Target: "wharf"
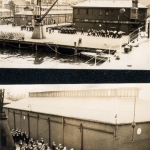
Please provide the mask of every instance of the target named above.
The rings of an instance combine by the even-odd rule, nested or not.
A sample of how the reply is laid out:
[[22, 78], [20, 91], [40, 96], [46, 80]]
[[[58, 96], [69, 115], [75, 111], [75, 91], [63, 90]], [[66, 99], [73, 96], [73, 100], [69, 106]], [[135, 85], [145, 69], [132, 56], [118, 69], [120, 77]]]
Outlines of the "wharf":
[[[80, 32], [77, 32], [77, 34], [66, 34], [58, 33], [58, 31], [56, 30], [50, 34], [47, 31], [46, 34], [46, 38], [44, 39], [32, 39], [32, 31], [28, 31], [24, 30], [22, 32], [20, 26], [12, 27], [12, 25], [1, 25], [0, 28], [1, 31], [4, 32], [21, 32], [25, 34], [25, 39], [20, 41], [16, 40], [6, 40], [0, 39], [1, 43], [4, 42], [5, 42], [6, 46], [8, 42], [8, 44], [14, 44], [18, 46], [18, 48], [32, 46], [34, 43], [34, 49], [37, 50], [39, 46], [44, 46], [50, 49], [51, 51], [54, 47], [54, 50], [59, 51], [59, 53], [61, 53], [61, 49], [66, 49], [72, 53], [76, 54], [81, 51], [85, 51], [94, 52], [98, 49], [110, 50], [111, 51], [116, 51], [120, 49], [120, 47], [121, 41], [123, 45], [123, 43], [127, 43], [128, 39], [128, 36], [124, 36], [123, 35], [122, 40], [118, 39], [98, 37], [89, 36], [88, 37], [86, 31], [82, 36]], [[53, 27], [57, 25], [47, 25], [49, 26], [44, 26], [46, 32], [46, 28], [49, 27]], [[67, 26], [70, 24], [60, 24], [57, 26]], [[78, 45], [78, 42], [80, 38], [82, 44]], [[49, 47], [53, 47], [52, 49]], [[75, 43], [76, 41], [76, 45]]]

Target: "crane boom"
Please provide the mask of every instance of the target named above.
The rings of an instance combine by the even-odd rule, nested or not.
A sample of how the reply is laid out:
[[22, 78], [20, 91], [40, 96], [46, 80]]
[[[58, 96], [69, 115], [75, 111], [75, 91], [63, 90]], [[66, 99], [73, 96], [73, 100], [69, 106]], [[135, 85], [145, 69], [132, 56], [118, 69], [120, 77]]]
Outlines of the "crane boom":
[[53, 7], [57, 2], [59, 0], [56, 0], [46, 12], [39, 20], [36, 21], [40, 22], [43, 21], [43, 20], [45, 17]]
[[[46, 38], [46, 34], [44, 29], [43, 26], [43, 22], [42, 22], [45, 17], [57, 2], [59, 0], [55, 0], [55, 1], [51, 6], [41, 18], [41, 0], [37, 0], [37, 3], [38, 5], [35, 10], [37, 10], [35, 12], [35, 16], [39, 16], [38, 19], [34, 19], [36, 20], [34, 27], [33, 34], [32, 35], [32, 39], [42, 39]], [[39, 12], [40, 10], [40, 14]]]

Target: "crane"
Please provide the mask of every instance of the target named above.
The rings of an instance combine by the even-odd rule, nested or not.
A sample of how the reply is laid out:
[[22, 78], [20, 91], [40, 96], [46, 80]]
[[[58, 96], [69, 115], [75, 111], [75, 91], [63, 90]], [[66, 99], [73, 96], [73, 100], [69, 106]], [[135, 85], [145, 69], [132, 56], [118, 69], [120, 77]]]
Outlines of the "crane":
[[35, 24], [32, 36], [32, 39], [42, 39], [46, 38], [45, 32], [43, 26], [43, 20], [53, 7], [57, 2], [58, 0], [55, 1], [51, 6], [45, 13], [42, 17], [41, 14], [41, 0], [37, 0], [37, 5], [34, 9], [34, 16], [36, 17], [35, 20]]

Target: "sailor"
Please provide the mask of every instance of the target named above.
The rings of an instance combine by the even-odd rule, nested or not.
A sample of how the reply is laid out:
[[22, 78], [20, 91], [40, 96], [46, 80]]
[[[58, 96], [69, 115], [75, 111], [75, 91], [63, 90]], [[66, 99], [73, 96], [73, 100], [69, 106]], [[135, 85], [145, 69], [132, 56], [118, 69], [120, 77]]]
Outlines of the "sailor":
[[27, 145], [29, 142], [29, 137], [30, 136], [26, 135], [25, 142]]
[[51, 28], [49, 28], [49, 35], [51, 32]]
[[52, 145], [52, 150], [56, 150], [56, 143], [54, 141]]
[[20, 150], [22, 148], [23, 144], [22, 140], [20, 140], [19, 144]]
[[40, 143], [42, 143], [43, 146], [44, 142], [43, 138], [42, 137]]
[[27, 144], [25, 144], [24, 150], [29, 150]]
[[112, 38], [116, 38], [116, 35], [117, 31], [116, 30], [114, 31], [113, 32]]
[[106, 33], [106, 37], [110, 38], [109, 37], [109, 30], [107, 30]]
[[89, 28], [88, 30], [87, 34], [88, 32], [87, 36], [90, 36], [90, 32], [91, 32]]
[[77, 34], [76, 28], [74, 28], [74, 33]]
[[33, 142], [33, 138], [31, 138], [30, 141], [31, 146], [33, 146], [34, 140]]
[[58, 148], [59, 150], [63, 150], [63, 146], [60, 144], [59, 143]]
[[82, 27], [81, 32], [81, 36], [83, 34], [84, 36], [84, 31]]

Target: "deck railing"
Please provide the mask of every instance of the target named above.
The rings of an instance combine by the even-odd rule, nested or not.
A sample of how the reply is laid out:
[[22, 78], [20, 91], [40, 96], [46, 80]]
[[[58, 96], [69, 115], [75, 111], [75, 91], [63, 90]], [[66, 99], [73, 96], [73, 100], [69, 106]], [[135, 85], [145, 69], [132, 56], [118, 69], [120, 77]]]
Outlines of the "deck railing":
[[137, 39], [138, 41], [138, 38], [141, 34], [141, 32], [145, 32], [148, 36], [148, 32], [149, 32], [147, 28], [147, 25], [143, 25], [145, 26], [142, 26], [137, 29], [129, 34], [129, 38], [128, 43], [132, 42]]

